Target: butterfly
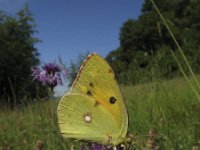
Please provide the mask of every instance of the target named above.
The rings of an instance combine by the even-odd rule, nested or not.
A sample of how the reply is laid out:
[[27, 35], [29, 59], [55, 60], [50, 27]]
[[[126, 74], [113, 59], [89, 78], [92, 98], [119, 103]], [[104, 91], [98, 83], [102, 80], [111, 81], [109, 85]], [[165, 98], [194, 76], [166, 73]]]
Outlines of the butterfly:
[[107, 61], [97, 54], [93, 53], [86, 58], [81, 66], [76, 78], [72, 85], [70, 92], [63, 96], [60, 101], [57, 110], [58, 122], [61, 134], [64, 138], [69, 139], [74, 139], [82, 141], [88, 141], [106, 145], [111, 145], [115, 146], [120, 143], [124, 141], [127, 132], [128, 124], [128, 116], [125, 104], [119, 87], [116, 80], [112, 69], [107, 62]]

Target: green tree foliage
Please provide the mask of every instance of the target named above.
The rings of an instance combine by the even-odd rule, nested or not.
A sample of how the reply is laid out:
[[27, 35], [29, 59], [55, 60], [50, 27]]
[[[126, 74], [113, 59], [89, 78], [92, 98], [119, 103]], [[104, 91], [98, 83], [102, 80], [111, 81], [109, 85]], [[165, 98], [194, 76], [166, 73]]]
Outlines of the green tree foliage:
[[[136, 19], [130, 19], [125, 22], [121, 27], [119, 36], [120, 40], [120, 47], [112, 51], [108, 54], [107, 59], [113, 68], [116, 73], [118, 79], [120, 83], [127, 84], [143, 83], [151, 80], [155, 77], [170, 78], [180, 74], [177, 67], [176, 63], [171, 55], [170, 50], [172, 50], [176, 53], [177, 49], [174, 42], [170, 36], [165, 26], [156, 12], [153, 7], [150, 1], [146, 0], [143, 5], [140, 16]], [[200, 48], [198, 43], [200, 42], [200, 18], [198, 14], [200, 13], [200, 2], [197, 0], [154, 0], [163, 15], [165, 16], [166, 20], [177, 40], [183, 49], [193, 68], [196, 72], [200, 72], [200, 65], [199, 61], [200, 53]]]
[[27, 6], [26, 6], [17, 13], [15, 17], [6, 15], [5, 12], [0, 12], [0, 86], [0, 100], [5, 102], [18, 103], [22, 101], [22, 99], [30, 98], [34, 98], [38, 94], [36, 91], [36, 83], [32, 81], [31, 72], [31, 68], [39, 64], [38, 54], [37, 50], [34, 46], [39, 40], [33, 36], [35, 32], [35, 26], [33, 18], [31, 13]]

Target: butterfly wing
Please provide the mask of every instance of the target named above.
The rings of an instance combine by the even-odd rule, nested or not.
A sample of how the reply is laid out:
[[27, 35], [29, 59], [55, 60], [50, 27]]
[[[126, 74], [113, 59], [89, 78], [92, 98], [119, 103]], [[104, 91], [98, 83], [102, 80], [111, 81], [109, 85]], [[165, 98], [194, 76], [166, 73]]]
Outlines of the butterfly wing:
[[92, 98], [86, 95], [78, 94], [69, 94], [62, 98], [58, 107], [58, 116], [59, 124], [61, 131], [62, 135], [66, 138], [70, 138], [80, 140], [93, 141], [105, 144], [110, 144], [111, 140], [109, 135], [115, 134], [117, 126], [117, 124], [113, 124], [114, 121], [115, 123], [115, 119], [102, 105], [95, 105], [96, 101]]
[[[95, 112], [95, 116], [93, 118], [98, 121], [89, 128], [89, 130], [94, 130], [97, 132], [85, 132], [85, 134], [77, 134], [76, 139], [84, 139], [87, 135], [89, 140], [95, 140], [100, 143], [104, 143], [108, 142], [108, 136], [109, 138], [109, 144], [115, 145], [121, 142], [127, 133], [128, 121], [127, 111], [122, 97], [121, 92], [118, 86], [113, 72], [111, 68], [108, 64], [103, 58], [96, 54], [92, 54], [87, 57], [83, 63], [77, 76], [73, 84], [71, 89], [70, 94], [65, 95], [61, 101], [67, 107], [71, 107], [70, 103], [65, 99], [69, 99], [69, 95], [82, 95], [86, 96], [88, 101], [91, 101], [95, 104], [91, 105], [87, 105], [80, 100], [81, 98], [76, 99], [74, 101], [77, 106], [80, 104], [80, 109], [84, 109], [87, 107]], [[58, 116], [67, 115], [68, 113], [63, 113], [62, 111], [58, 111]], [[61, 132], [66, 131], [67, 127], [60, 126]], [[74, 116], [74, 120], [77, 120], [76, 123], [78, 123], [80, 118]], [[71, 128], [71, 132], [79, 131], [72, 127]], [[67, 121], [69, 119], [63, 117], [59, 117], [59, 118]], [[99, 131], [104, 130], [105, 126], [107, 128], [104, 133]], [[71, 138], [66, 132], [65, 137]], [[94, 138], [93, 133], [98, 137], [99, 138]], [[96, 130], [97, 126], [102, 129]], [[81, 125], [79, 130], [81, 130]]]

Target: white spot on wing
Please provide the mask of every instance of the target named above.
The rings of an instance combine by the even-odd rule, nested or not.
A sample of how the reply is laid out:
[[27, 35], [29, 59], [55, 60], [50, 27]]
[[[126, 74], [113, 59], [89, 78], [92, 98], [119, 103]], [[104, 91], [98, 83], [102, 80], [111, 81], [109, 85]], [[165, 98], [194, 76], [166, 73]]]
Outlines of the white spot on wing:
[[92, 118], [88, 113], [85, 117], [85, 121], [88, 123], [91, 122]]

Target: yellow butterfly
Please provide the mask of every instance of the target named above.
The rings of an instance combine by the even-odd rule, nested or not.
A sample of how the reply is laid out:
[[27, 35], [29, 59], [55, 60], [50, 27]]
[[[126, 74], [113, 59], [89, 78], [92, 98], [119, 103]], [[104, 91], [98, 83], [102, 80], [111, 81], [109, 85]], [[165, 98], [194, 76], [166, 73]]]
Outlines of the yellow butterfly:
[[119, 88], [116, 81], [115, 76], [111, 68], [107, 62], [103, 58], [96, 54], [92, 53], [85, 59], [75, 80], [71, 88], [70, 92], [63, 96], [58, 106], [57, 112], [58, 116], [58, 121], [61, 133], [64, 138], [76, 139], [77, 140], [95, 142], [106, 145], [111, 145], [115, 146], [124, 140], [127, 132], [128, 122], [128, 117], [126, 108]]

